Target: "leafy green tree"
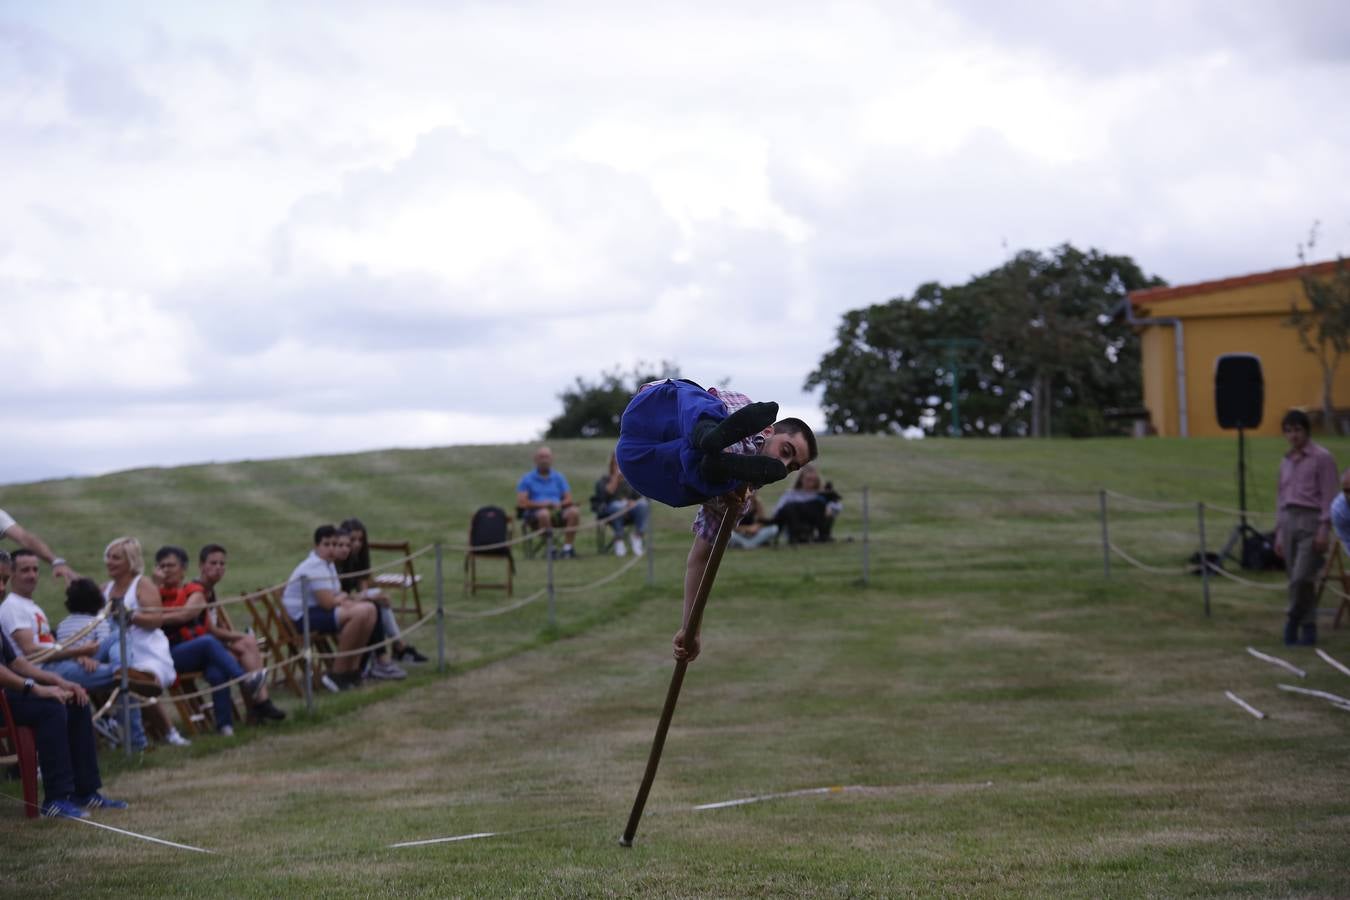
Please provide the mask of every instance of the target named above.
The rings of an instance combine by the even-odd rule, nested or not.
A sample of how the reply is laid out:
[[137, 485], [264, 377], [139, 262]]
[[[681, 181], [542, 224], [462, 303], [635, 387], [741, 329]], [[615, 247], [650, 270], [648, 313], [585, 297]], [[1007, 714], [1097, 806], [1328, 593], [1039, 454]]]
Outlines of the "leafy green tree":
[[1333, 399], [1334, 380], [1341, 358], [1350, 347], [1350, 268], [1344, 258], [1338, 256], [1331, 278], [1320, 277], [1312, 272], [1307, 260], [1316, 245], [1317, 227], [1314, 223], [1307, 246], [1300, 245], [1298, 255], [1304, 270], [1300, 277], [1303, 294], [1310, 308], [1304, 310], [1293, 304], [1285, 324], [1297, 330], [1300, 342], [1306, 351], [1316, 357], [1322, 372], [1322, 404], [1324, 420], [1329, 430], [1337, 427]]
[[544, 436], [548, 439], [585, 437], [619, 437], [622, 414], [637, 388], [645, 383], [659, 379], [680, 377], [678, 366], [669, 361], [662, 361], [659, 366], [644, 362], [637, 363], [631, 372], [625, 373], [617, 367], [613, 371], [602, 372], [598, 382], [589, 383], [578, 376], [573, 384], [557, 395], [563, 406], [562, 413], [551, 420]]
[[[1091, 250], [1083, 252], [1067, 244], [1047, 252], [1023, 251], [999, 267], [958, 286], [922, 285], [911, 295], [846, 313], [836, 335], [837, 344], [806, 379], [805, 388], [823, 387], [822, 403], [829, 429], [836, 432], [893, 432], [918, 427], [931, 434], [949, 433], [954, 422], [950, 396], [954, 381], [961, 414], [960, 433], [972, 435], [1102, 434], [1111, 430], [1103, 409], [1138, 405], [1141, 391], [1137, 340], [1129, 326], [1109, 315], [1130, 290], [1160, 285], [1162, 280], [1146, 277], [1132, 259]], [[954, 371], [949, 371], [955, 346], [962, 347]]]

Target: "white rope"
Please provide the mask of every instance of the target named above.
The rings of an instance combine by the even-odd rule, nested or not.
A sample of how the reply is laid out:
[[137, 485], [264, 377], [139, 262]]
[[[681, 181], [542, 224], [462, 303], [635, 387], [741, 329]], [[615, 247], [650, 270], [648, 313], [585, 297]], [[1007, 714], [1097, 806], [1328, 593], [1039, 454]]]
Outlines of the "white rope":
[[1109, 489], [1105, 489], [1104, 493], [1111, 497], [1136, 503], [1153, 508], [1164, 509], [1194, 509], [1194, 504], [1168, 501], [1159, 501], [1132, 496]]
[[347, 651], [319, 652], [311, 649], [314, 659], [328, 659], [332, 660], [354, 656], [363, 655], [370, 652], [378, 652], [383, 649], [389, 649], [396, 642], [402, 641], [402, 633], [410, 633], [425, 624], [437, 614], [433, 611], [422, 618], [396, 637], [389, 637], [384, 640], [374, 644], [369, 644]]
[[108, 619], [111, 613], [111, 606], [105, 606], [87, 625], [61, 643], [56, 642], [41, 648], [32, 655], [26, 658], [30, 663], [39, 664], [49, 657], [65, 648], [73, 645], [96, 628], [100, 624]]
[[1230, 580], [1245, 586], [1277, 591], [1287, 591], [1287, 585], [1253, 581], [1228, 572], [1220, 566], [1211, 566], [1210, 571]]
[[589, 584], [572, 586], [559, 586], [554, 588], [557, 593], [572, 593], [588, 591], [606, 584], [620, 577], [642, 561], [641, 557], [634, 556], [618, 570]]
[[[149, 842], [194, 852], [209, 854], [213, 855], [214, 851], [208, 850], [118, 828], [88, 819], [75, 819], [70, 819], [81, 824], [103, 829]], [[41, 809], [40, 804], [31, 804], [25, 800], [0, 794], [1, 797], [26, 807]]]
[[475, 619], [488, 618], [508, 613], [524, 607], [547, 594], [547, 588], [543, 588], [531, 595], [510, 605], [479, 612], [460, 612], [449, 609], [445, 610], [446, 615], [458, 619]]
[[1108, 542], [1108, 547], [1117, 554], [1127, 561], [1126, 562], [1142, 570], [1155, 574], [1171, 575], [1178, 574], [1186, 574], [1185, 568], [1161, 568], [1148, 565], [1132, 557], [1112, 542]]
[[1285, 669], [1300, 678], [1306, 678], [1306, 672], [1291, 663], [1279, 658], [1261, 652], [1252, 647], [1248, 646], [1246, 649], [1249, 654], [1258, 659]]
[[1319, 647], [1315, 652], [1326, 662], [1344, 674], [1350, 677], [1350, 669], [1332, 657]]
[[1266, 719], [1266, 714], [1254, 708], [1245, 701], [1230, 691], [1225, 691], [1225, 696], [1257, 719]]

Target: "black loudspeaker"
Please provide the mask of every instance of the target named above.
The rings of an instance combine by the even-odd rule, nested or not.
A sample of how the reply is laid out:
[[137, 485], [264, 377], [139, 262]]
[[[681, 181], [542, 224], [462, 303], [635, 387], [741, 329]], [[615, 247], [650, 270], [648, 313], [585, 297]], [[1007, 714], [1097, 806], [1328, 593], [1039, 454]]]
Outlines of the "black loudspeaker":
[[1261, 424], [1264, 402], [1264, 389], [1262, 371], [1259, 357], [1251, 354], [1235, 354], [1224, 354], [1217, 358], [1215, 369], [1215, 404], [1218, 423], [1223, 429], [1255, 429]]

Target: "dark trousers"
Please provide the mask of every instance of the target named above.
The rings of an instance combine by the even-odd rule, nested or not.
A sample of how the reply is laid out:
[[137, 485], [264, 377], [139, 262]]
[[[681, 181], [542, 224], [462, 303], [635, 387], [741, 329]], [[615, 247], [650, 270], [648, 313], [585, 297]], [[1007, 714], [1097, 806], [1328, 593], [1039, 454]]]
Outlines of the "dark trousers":
[[36, 748], [44, 785], [44, 799], [48, 801], [92, 794], [102, 787], [98, 768], [96, 746], [90, 707], [27, 696], [21, 692], [6, 689], [5, 693], [17, 724], [33, 728], [36, 736]]
[[[201, 671], [210, 685], [218, 685], [241, 677], [245, 673], [233, 655], [218, 639], [211, 635], [204, 635], [171, 647], [171, 654], [176, 670], [181, 672]], [[228, 686], [212, 692], [216, 728], [232, 725], [233, 709]]]
[[780, 533], [787, 534], [789, 543], [800, 543], [809, 542], [815, 539], [829, 540], [834, 520], [827, 514], [826, 501], [821, 499], [810, 501], [788, 503], [780, 509], [774, 521], [780, 528]]
[[1291, 625], [1315, 625], [1318, 605], [1316, 581], [1325, 561], [1325, 555], [1316, 552], [1313, 546], [1319, 526], [1320, 514], [1318, 510], [1304, 507], [1287, 506], [1279, 512], [1279, 523], [1288, 583], [1288, 620]]

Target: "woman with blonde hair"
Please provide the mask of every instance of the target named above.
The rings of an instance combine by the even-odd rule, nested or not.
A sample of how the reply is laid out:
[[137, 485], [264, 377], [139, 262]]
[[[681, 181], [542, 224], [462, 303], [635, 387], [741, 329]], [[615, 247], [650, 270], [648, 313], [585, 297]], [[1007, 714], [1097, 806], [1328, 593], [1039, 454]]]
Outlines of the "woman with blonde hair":
[[[128, 616], [126, 643], [130, 667], [153, 674], [162, 689], [167, 690], [177, 679], [167, 637], [161, 629], [163, 609], [159, 589], [150, 579], [144, 578], [144, 554], [140, 543], [135, 537], [121, 537], [113, 541], [105, 548], [104, 559], [110, 580], [103, 587], [103, 594], [111, 604], [124, 603]], [[153, 713], [165, 728], [165, 738], [170, 744], [183, 745], [190, 743], [177, 732], [159, 707], [152, 706]], [[131, 740], [134, 749], [142, 749], [146, 742], [139, 716], [133, 716]], [[114, 658], [120, 654], [120, 643], [113, 648]]]

